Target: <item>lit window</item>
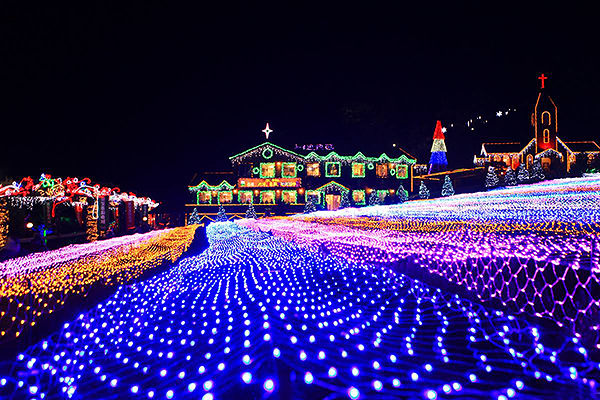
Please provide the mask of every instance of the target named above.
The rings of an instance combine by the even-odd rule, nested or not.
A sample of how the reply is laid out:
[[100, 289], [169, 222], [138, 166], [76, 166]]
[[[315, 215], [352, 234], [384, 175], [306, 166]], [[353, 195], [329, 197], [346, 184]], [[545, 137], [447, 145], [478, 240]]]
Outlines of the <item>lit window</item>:
[[275, 163], [261, 163], [261, 170], [260, 177], [263, 178], [274, 178], [276, 173]]
[[352, 166], [352, 177], [357, 178], [361, 178], [365, 177], [365, 164], [363, 163], [353, 163]]
[[238, 200], [240, 204], [244, 204], [253, 203], [253, 196], [252, 191], [240, 191], [238, 196]]
[[282, 194], [282, 201], [287, 204], [293, 204], [297, 203], [297, 192], [295, 191], [283, 191]]
[[273, 191], [265, 191], [261, 192], [261, 203], [268, 204], [274, 204], [275, 202], [275, 192]]
[[233, 197], [232, 192], [230, 191], [225, 191], [223, 192], [219, 192], [219, 203], [221, 204], [228, 203], [232, 203]]
[[550, 133], [548, 129], [544, 129], [543, 134], [543, 142], [545, 143], [549, 143], [550, 141]]
[[388, 173], [389, 167], [388, 169], [388, 164], [377, 164], [376, 169], [376, 175], [381, 178], [386, 178], [388, 177]]
[[354, 190], [352, 193], [353, 202], [358, 205], [364, 205], [366, 196], [364, 190]]
[[408, 166], [406, 165], [397, 165], [396, 176], [399, 179], [407, 179], [408, 177]]
[[318, 177], [320, 177], [320, 172], [319, 163], [310, 163], [306, 165], [306, 168], [307, 176]]
[[546, 111], [545, 110], [542, 114], [542, 124], [550, 125], [551, 123], [551, 116], [550, 112]]
[[197, 203], [200, 204], [207, 204], [211, 203], [212, 199], [212, 196], [210, 191], [199, 191], [197, 194]]
[[325, 173], [326, 177], [340, 177], [341, 175], [341, 167], [339, 162], [327, 162], [326, 165]]
[[287, 178], [294, 178], [297, 176], [296, 163], [290, 162], [289, 163], [285, 162], [282, 167], [282, 177]]
[[527, 167], [528, 169], [531, 168], [531, 167], [533, 163], [533, 155], [529, 154], [527, 157]]

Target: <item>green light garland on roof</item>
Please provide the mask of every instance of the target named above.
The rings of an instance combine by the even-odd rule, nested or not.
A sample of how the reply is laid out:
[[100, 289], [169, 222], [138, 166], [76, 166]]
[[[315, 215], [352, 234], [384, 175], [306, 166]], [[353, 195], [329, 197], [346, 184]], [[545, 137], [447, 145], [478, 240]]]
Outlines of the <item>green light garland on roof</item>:
[[210, 185], [204, 180], [201, 182], [196, 186], [192, 186], [188, 187], [189, 192], [206, 191], [229, 191], [233, 189], [234, 189], [234, 185], [229, 184], [227, 181], [223, 180], [219, 185], [213, 186]]

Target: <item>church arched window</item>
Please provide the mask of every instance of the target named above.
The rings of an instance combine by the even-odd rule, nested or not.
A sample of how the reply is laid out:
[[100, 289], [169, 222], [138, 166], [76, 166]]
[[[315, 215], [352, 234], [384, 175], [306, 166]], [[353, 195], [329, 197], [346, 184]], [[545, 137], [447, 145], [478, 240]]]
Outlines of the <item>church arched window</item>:
[[527, 157], [527, 165], [526, 165], [528, 169], [531, 168], [531, 167], [533, 163], [533, 155], [529, 154]]
[[545, 143], [549, 143], [550, 141], [550, 133], [548, 129], [544, 129], [543, 132], [543, 142]]
[[550, 112], [546, 111], [545, 110], [542, 114], [542, 119], [541, 117], [542, 123], [542, 124], [549, 125], [551, 124], [551, 116]]

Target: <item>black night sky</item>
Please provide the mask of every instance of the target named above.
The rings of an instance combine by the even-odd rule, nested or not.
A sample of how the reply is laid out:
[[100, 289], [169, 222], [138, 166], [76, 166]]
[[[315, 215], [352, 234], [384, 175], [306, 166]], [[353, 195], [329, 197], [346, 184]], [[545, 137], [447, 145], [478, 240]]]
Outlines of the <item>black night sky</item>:
[[[187, 197], [187, 185], [196, 172], [227, 170], [229, 156], [265, 141], [261, 131], [267, 121], [274, 130], [271, 141], [284, 147], [310, 143], [333, 143], [339, 153], [397, 154], [391, 143], [397, 143], [426, 164], [436, 118], [449, 128], [446, 137], [450, 167], [468, 167], [484, 140], [527, 140], [532, 135], [528, 120], [540, 84], [536, 78], [543, 72], [551, 78], [545, 83], [558, 106], [559, 135], [566, 140], [598, 140], [598, 33], [591, 9], [557, 9], [547, 2], [529, 6], [500, 2], [482, 7], [479, 2], [429, 4], [418, 10], [402, 6], [352, 6], [345, 2], [332, 6], [295, 2], [285, 8], [256, 2], [228, 3], [222, 8], [180, 6], [150, 5], [146, 2], [82, 2], [68, 6], [53, 2], [2, 4], [0, 11], [0, 181], [45, 172], [58, 176], [86, 177], [162, 201], [164, 210], [182, 209]], [[467, 130], [466, 121], [480, 115], [489, 122]], [[518, 110], [500, 119], [495, 112], [508, 109]]]

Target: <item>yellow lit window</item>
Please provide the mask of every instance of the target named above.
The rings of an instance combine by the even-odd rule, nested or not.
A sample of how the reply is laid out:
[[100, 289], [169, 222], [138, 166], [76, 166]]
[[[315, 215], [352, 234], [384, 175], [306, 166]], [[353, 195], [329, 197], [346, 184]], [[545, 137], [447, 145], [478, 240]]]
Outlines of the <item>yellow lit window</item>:
[[276, 170], [275, 163], [261, 163], [261, 175], [260, 173], [261, 178], [274, 178], [276, 173]]
[[386, 164], [377, 164], [376, 169], [376, 175], [381, 178], [387, 178], [388, 176], [388, 165]]
[[297, 201], [297, 195], [296, 191], [283, 191], [282, 194], [282, 201], [287, 204], [295, 204]]
[[549, 143], [550, 141], [550, 133], [548, 129], [544, 129], [543, 134], [543, 142], [545, 143]]
[[358, 177], [360, 178], [365, 177], [365, 164], [363, 163], [353, 163], [352, 166], [352, 177]]
[[296, 169], [296, 164], [294, 163], [283, 163], [282, 172], [282, 177], [289, 178], [294, 178], [297, 176]]
[[408, 166], [406, 165], [397, 165], [396, 177], [399, 179], [407, 179], [408, 177]]
[[551, 123], [551, 117], [550, 112], [546, 111], [545, 110], [542, 114], [542, 124], [550, 125]]
[[219, 202], [220, 204], [227, 203], [232, 203], [233, 197], [232, 192], [228, 191], [223, 191], [225, 192], [219, 192]]
[[211, 192], [209, 191], [199, 191], [197, 195], [197, 203], [200, 204], [207, 204], [211, 203], [212, 197]]
[[273, 191], [263, 191], [261, 194], [261, 203], [272, 204], [276, 203], [275, 202], [275, 192]]
[[340, 162], [328, 162], [326, 163], [325, 172], [325, 176], [328, 177], [340, 177], [341, 175], [341, 166]]
[[363, 190], [354, 190], [352, 193], [354, 203], [357, 204], [365, 204], [365, 191]]
[[253, 195], [251, 191], [240, 191], [239, 198], [239, 202], [242, 204], [252, 203], [253, 201]]
[[320, 172], [319, 163], [310, 163], [306, 165], [306, 168], [307, 176], [318, 177], [320, 177]]

